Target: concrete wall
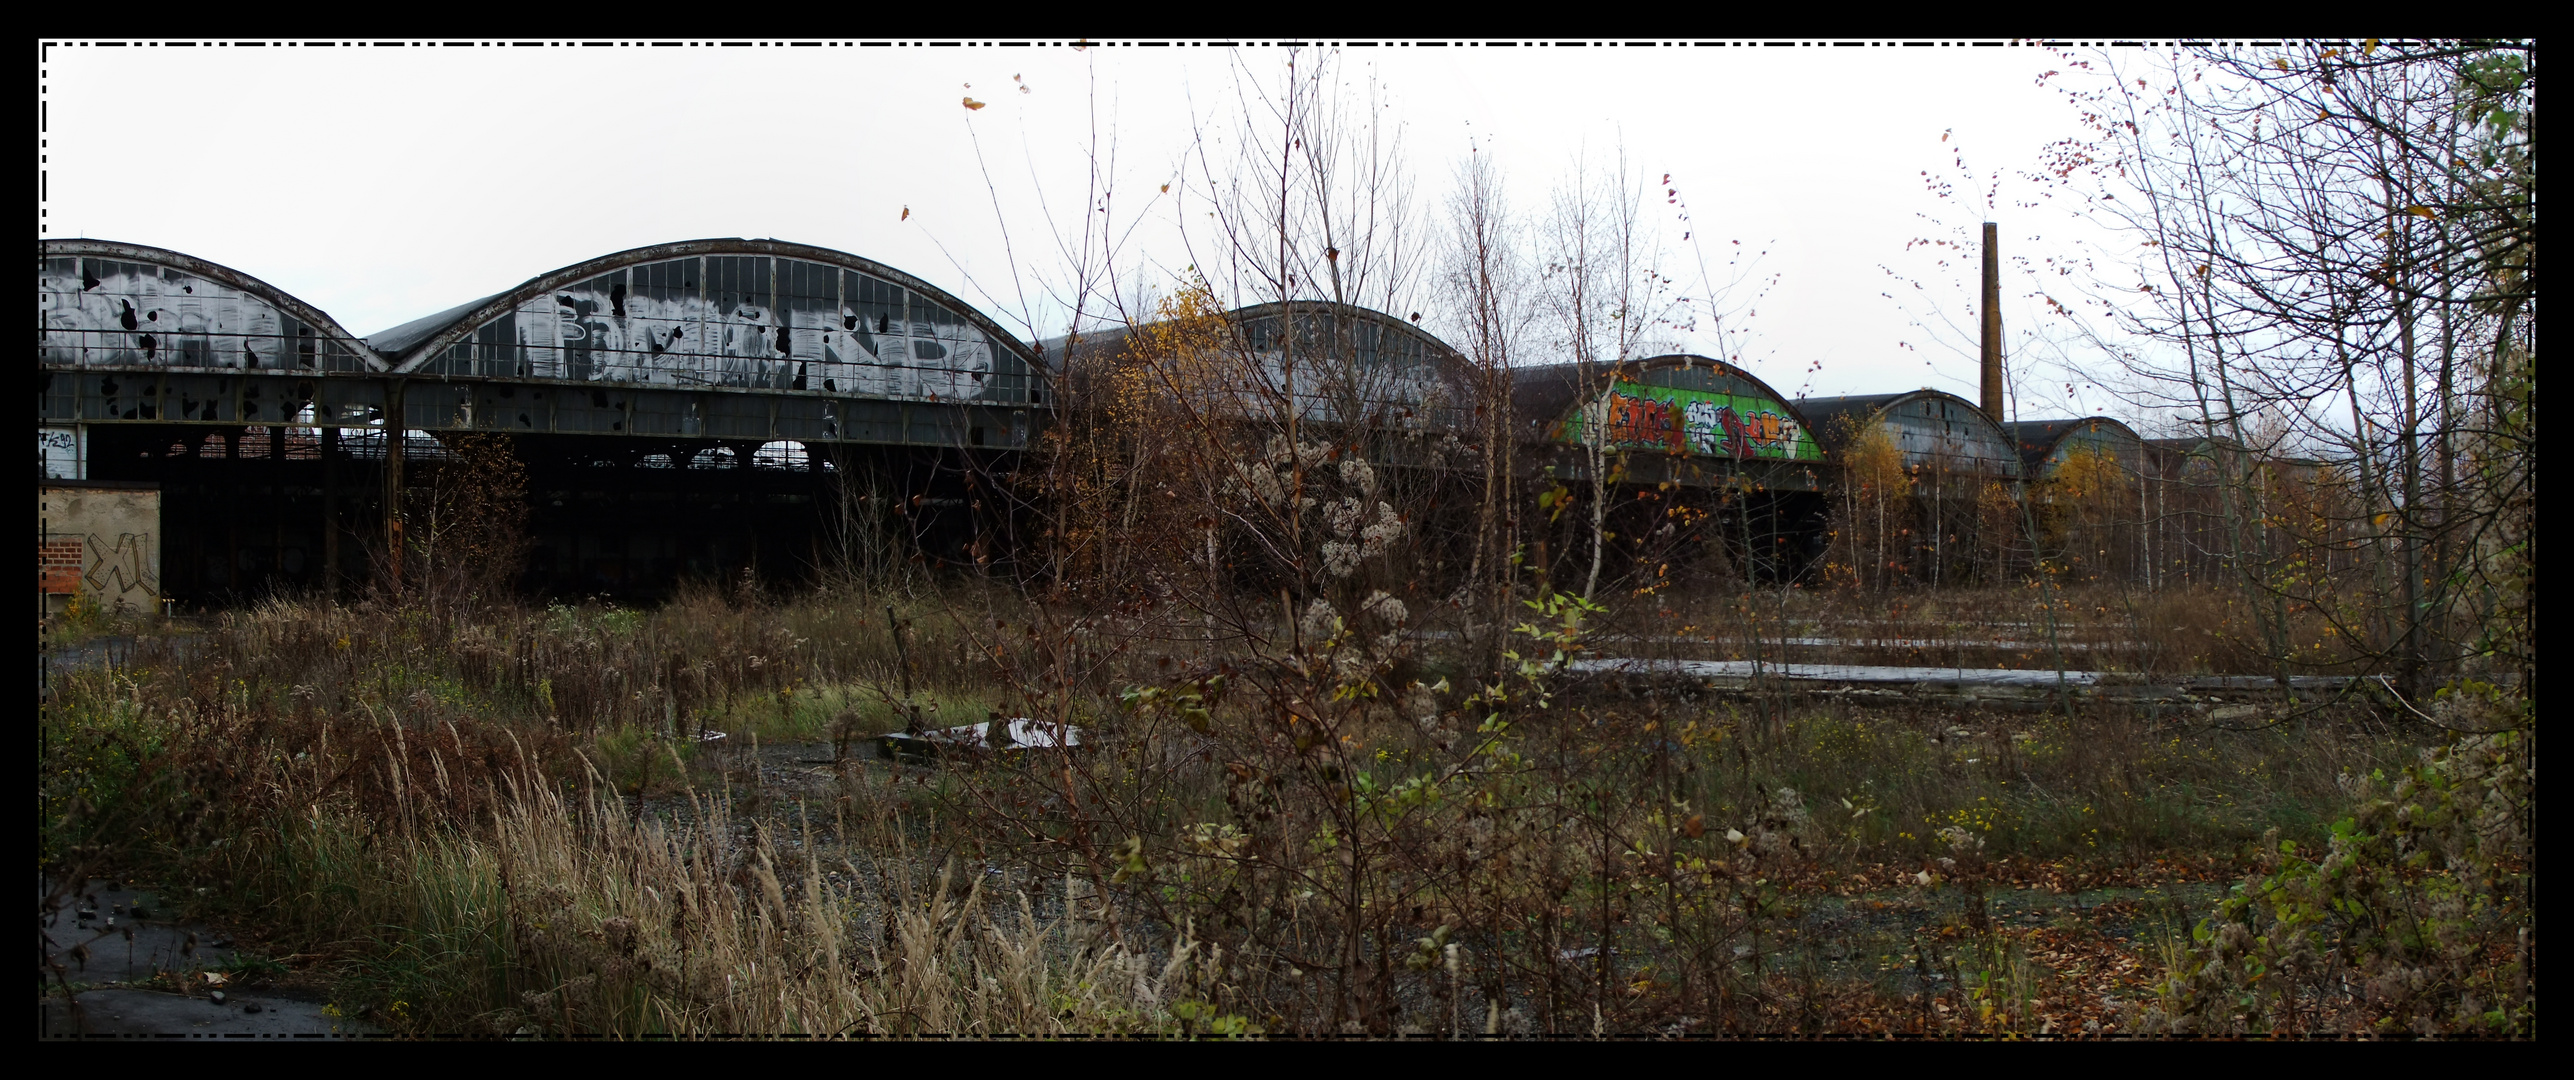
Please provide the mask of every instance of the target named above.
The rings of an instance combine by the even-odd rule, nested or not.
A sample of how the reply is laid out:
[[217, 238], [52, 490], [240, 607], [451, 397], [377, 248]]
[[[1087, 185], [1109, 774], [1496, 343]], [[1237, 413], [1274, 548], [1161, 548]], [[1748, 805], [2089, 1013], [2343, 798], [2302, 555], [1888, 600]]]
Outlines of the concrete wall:
[[75, 594], [108, 610], [121, 606], [145, 614], [161, 609], [161, 495], [156, 486], [95, 483], [39, 483], [39, 598], [47, 614], [65, 610]]

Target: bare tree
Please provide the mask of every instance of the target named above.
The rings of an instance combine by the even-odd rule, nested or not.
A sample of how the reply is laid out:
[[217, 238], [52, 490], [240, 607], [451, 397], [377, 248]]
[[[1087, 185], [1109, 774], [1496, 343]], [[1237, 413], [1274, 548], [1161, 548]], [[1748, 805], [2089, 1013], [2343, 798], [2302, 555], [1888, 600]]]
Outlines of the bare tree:
[[[2103, 341], [2155, 407], [2177, 407], [2209, 446], [2226, 564], [2259, 611], [2266, 651], [2282, 674], [2309, 653], [2309, 622], [2391, 672], [2405, 695], [2416, 696], [2474, 651], [2458, 633], [2457, 608], [2491, 602], [2460, 593], [2470, 536], [2484, 527], [2465, 511], [2460, 449], [2502, 358], [2529, 330], [2527, 278], [2503, 284], [2508, 268], [2534, 248], [2534, 170], [2514, 163], [2534, 149], [2534, 76], [2523, 45], [2383, 45], [2178, 50], [2141, 65], [2116, 56], [2066, 57], [2067, 67], [2097, 78], [2070, 93], [2098, 138], [2060, 147], [2043, 178], [2091, 181], [2092, 214], [2130, 237], [2137, 258], [2110, 264], [2137, 277], [2091, 276], [2091, 295], [2058, 310], [2101, 313]], [[2299, 475], [2342, 485], [2349, 510], [2310, 528], [2280, 517], [2270, 493]], [[2320, 576], [2295, 568], [2331, 563], [2348, 572]]]
[[1439, 299], [1475, 378], [1472, 418], [1481, 488], [1464, 591], [1468, 644], [1480, 656], [1492, 652], [1507, 618], [1514, 571], [1520, 552], [1516, 447], [1520, 436], [1512, 406], [1513, 364], [1534, 315], [1518, 223], [1502, 189], [1501, 180], [1490, 155], [1476, 146], [1460, 166], [1448, 208], [1447, 230], [1451, 245]]
[[[1562, 358], [1578, 364], [1580, 399], [1595, 411], [1607, 408], [1607, 397], [1627, 361], [1643, 358], [1667, 342], [1654, 334], [1668, 327], [1677, 305], [1659, 268], [1665, 254], [1657, 230], [1646, 216], [1646, 191], [1620, 146], [1612, 166], [1596, 174], [1587, 156], [1577, 156], [1554, 192], [1536, 251], [1550, 339]], [[1590, 560], [1581, 595], [1587, 600], [1596, 596], [1607, 548], [1607, 520], [1618, 478], [1605, 414], [1583, 425], [1588, 502]]]

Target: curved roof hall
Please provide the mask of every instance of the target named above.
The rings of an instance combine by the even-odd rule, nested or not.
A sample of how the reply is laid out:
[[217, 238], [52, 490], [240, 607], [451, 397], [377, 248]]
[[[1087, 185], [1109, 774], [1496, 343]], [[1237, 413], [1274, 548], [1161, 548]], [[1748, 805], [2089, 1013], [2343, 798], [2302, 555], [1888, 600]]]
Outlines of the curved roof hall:
[[[1323, 300], [1301, 300], [1253, 304], [1225, 311], [1221, 317], [1240, 328], [1289, 310], [1308, 315], [1348, 312], [1355, 320], [1412, 340], [1423, 350], [1452, 362], [1462, 364], [1461, 353], [1429, 331], [1384, 312], [1362, 306]], [[1151, 320], [1128, 325], [1112, 325], [1084, 334], [1076, 350], [1082, 358], [1105, 354], [1137, 331], [1165, 320]], [[1051, 364], [1060, 367], [1069, 335], [1047, 339], [1039, 345]], [[1263, 346], [1265, 339], [1247, 337], [1244, 343], [1256, 348]]]
[[[2025, 467], [2034, 475], [2051, 474], [2072, 452], [2085, 447], [2092, 447], [2114, 454], [2132, 450], [2141, 457], [2146, 445], [2137, 432], [2121, 421], [2105, 416], [2015, 422], [2003, 425], [2018, 447]], [[2130, 465], [2142, 469], [2141, 460]]]
[[237, 269], [168, 249], [109, 240], [48, 238], [40, 242], [40, 364], [59, 367], [215, 371], [386, 371], [385, 359], [326, 313], [286, 291]]
[[1815, 426], [1815, 435], [1837, 459], [1855, 439], [1880, 422], [1889, 424], [1907, 466], [1928, 466], [1947, 471], [2018, 478], [2023, 472], [2016, 440], [1977, 405], [1952, 393], [1925, 388], [1904, 393], [1803, 398], [1795, 403]]
[[617, 252], [533, 277], [510, 289], [378, 332], [367, 340], [399, 373], [738, 388], [954, 401], [1025, 402], [1036, 396], [1036, 351], [973, 306], [908, 273], [848, 252], [770, 239], [716, 238], [653, 245]]
[[1662, 447], [1704, 456], [1820, 461], [1823, 454], [1802, 410], [1761, 379], [1730, 363], [1696, 354], [1667, 354], [1612, 364], [1563, 363], [1513, 369], [1511, 406], [1528, 437], [1541, 441], [1580, 443], [1584, 404], [1600, 395], [1609, 395], [1612, 403], [1605, 420], [1612, 446]]
[[[1360, 409], [1391, 408], [1419, 426], [1453, 422], [1470, 374], [1460, 353], [1435, 335], [1406, 320], [1369, 308], [1323, 300], [1301, 300], [1250, 305], [1221, 313], [1232, 337], [1223, 345], [1239, 362], [1200, 373], [1209, 382], [1206, 392], [1234, 395], [1249, 404], [1286, 390], [1285, 362], [1292, 342], [1298, 356], [1334, 356], [1346, 342], [1348, 364], [1337, 369], [1299, 364], [1300, 379], [1313, 379], [1296, 389], [1304, 417], [1330, 421], [1355, 402]], [[1075, 346], [1068, 337], [1051, 338], [1039, 345], [1049, 365], [1076, 383], [1101, 365], [1131, 356], [1130, 344], [1146, 328], [1168, 325], [1165, 320], [1109, 327], [1083, 335]]]

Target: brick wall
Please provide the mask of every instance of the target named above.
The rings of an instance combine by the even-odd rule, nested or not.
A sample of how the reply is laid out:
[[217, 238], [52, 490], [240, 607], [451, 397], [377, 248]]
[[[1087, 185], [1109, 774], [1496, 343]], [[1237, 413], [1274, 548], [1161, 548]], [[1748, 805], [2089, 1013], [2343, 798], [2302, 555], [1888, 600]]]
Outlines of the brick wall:
[[86, 567], [86, 545], [84, 540], [76, 538], [62, 539], [41, 539], [38, 553], [40, 592], [51, 595], [71, 594], [78, 591], [80, 579]]

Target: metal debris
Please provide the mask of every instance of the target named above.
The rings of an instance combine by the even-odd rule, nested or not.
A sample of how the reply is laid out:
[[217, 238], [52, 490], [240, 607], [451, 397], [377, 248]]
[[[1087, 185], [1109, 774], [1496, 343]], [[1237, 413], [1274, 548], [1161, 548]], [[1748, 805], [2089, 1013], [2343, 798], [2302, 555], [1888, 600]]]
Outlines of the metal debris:
[[964, 757], [973, 758], [1033, 750], [1051, 750], [1082, 746], [1082, 730], [1071, 725], [1022, 717], [1005, 720], [997, 718], [987, 722], [931, 730], [916, 734], [898, 732], [881, 736], [877, 741], [879, 756], [889, 759], [906, 757], [925, 759]]

